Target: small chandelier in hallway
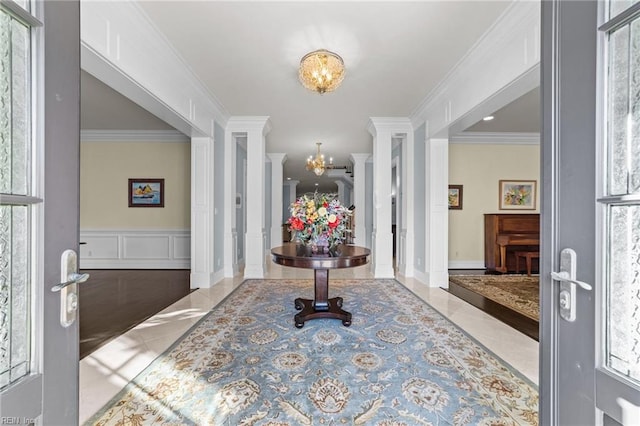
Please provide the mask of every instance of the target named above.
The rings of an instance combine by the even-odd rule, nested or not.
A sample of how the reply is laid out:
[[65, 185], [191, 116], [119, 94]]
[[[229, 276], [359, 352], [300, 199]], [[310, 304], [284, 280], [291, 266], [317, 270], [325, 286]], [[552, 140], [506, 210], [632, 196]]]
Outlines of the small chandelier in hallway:
[[344, 78], [345, 73], [344, 62], [340, 56], [327, 50], [322, 49], [306, 54], [301, 60], [299, 70], [299, 78], [303, 86], [308, 89], [317, 92], [321, 94], [335, 90], [340, 85]]
[[317, 176], [321, 176], [327, 168], [333, 168], [332, 165], [333, 160], [330, 158], [329, 166], [325, 165], [324, 155], [320, 151], [321, 142], [316, 143], [317, 147], [317, 151], [315, 157], [311, 156], [307, 157], [306, 169], [314, 172]]

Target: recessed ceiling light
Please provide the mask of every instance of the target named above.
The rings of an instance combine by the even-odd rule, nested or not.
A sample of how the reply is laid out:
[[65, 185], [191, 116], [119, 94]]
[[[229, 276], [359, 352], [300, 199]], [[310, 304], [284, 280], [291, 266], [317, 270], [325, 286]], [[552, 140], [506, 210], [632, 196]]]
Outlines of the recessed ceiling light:
[[289, 181], [291, 180], [291, 177], [289, 177], [285, 178]]
[[319, 183], [315, 183], [315, 186], [319, 186]]
[[490, 115], [485, 117], [484, 116], [483, 121], [490, 121], [494, 119], [494, 116]]

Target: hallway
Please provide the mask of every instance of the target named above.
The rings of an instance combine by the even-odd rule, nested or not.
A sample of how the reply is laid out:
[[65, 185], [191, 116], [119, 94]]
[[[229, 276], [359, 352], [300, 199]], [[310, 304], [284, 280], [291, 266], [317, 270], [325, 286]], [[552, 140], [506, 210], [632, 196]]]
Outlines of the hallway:
[[[226, 279], [209, 289], [198, 289], [129, 331], [98, 349], [80, 362], [80, 424], [87, 419], [107, 402], [123, 387], [172, 344], [214, 306], [222, 300], [241, 283], [243, 279]], [[440, 288], [428, 288], [412, 278], [399, 277], [398, 280], [449, 319], [533, 382], [538, 383], [538, 343], [530, 338], [477, 309]], [[313, 279], [313, 271], [283, 267], [268, 262], [267, 278], [290, 278]], [[356, 268], [331, 271], [330, 279], [349, 278], [367, 278], [372, 276], [368, 265]]]

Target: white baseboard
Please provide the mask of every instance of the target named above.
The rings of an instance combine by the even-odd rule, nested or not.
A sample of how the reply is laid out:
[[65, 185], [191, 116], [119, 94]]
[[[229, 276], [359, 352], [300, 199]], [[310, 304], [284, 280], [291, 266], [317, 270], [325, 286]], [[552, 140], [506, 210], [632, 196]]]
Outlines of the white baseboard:
[[422, 284], [427, 285], [428, 281], [428, 276], [426, 273], [414, 268], [414, 278], [422, 283]]
[[225, 278], [224, 269], [218, 270], [220, 271], [215, 272], [212, 278], [212, 285], [214, 285], [218, 283]]
[[80, 240], [84, 243], [80, 247], [80, 265], [82, 269], [190, 269], [191, 265], [190, 246], [190, 230], [138, 230], [116, 229], [101, 230], [95, 229], [82, 229], [80, 233]]
[[484, 261], [479, 261], [464, 260], [460, 261], [448, 261], [448, 269], [479, 269], [484, 270], [485, 268]]
[[419, 281], [426, 286], [430, 287], [439, 288], [448, 288], [448, 274], [444, 274], [439, 277], [434, 274], [428, 272], [424, 272], [414, 269], [414, 278]]

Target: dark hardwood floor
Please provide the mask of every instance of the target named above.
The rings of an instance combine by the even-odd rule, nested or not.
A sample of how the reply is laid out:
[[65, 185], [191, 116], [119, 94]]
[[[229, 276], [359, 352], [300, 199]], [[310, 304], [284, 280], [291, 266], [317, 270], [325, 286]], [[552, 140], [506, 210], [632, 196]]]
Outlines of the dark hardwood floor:
[[82, 359], [112, 339], [122, 334], [155, 314], [190, 293], [190, 270], [84, 270], [81, 272], [90, 274], [90, 279], [79, 286], [80, 359]]
[[[450, 281], [448, 292], [458, 297], [530, 337], [539, 342], [539, 322], [532, 319], [503, 305], [497, 303], [477, 293], [473, 292]], [[450, 270], [449, 275], [485, 275], [484, 270]]]

